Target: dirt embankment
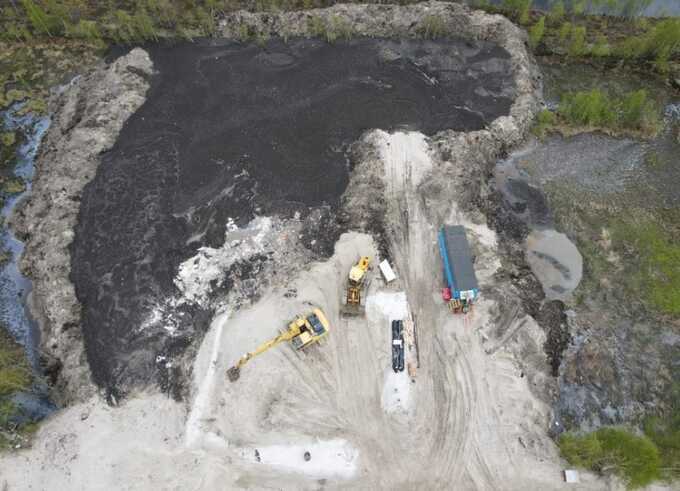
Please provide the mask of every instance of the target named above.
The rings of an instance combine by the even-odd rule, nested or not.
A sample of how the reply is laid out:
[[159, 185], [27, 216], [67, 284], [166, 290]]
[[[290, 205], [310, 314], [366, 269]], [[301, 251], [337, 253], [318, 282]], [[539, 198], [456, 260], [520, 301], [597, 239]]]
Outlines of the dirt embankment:
[[100, 160], [100, 154], [111, 148], [123, 124], [144, 102], [153, 68], [147, 52], [137, 48], [108, 66], [102, 66], [86, 77], [75, 79], [52, 99], [50, 108], [55, 117], [41, 146], [32, 193], [13, 218], [12, 224], [26, 245], [21, 264], [22, 271], [34, 281], [31, 297], [31, 311], [41, 326], [41, 345], [47, 372], [54, 385], [53, 396], [58, 403], [67, 404], [76, 400], [82, 400], [93, 393], [94, 388], [89, 379], [89, 369], [85, 360], [80, 322], [80, 306], [70, 279], [70, 246], [77, 217], [83, 188], [93, 177]]

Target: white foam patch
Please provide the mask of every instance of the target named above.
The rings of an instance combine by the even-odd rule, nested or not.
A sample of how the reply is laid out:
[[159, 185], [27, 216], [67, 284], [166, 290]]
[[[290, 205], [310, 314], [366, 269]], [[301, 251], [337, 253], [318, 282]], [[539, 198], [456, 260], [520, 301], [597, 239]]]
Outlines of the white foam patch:
[[179, 329], [180, 325], [180, 319], [176, 313], [176, 309], [183, 301], [183, 299], [177, 300], [173, 296], [155, 304], [149, 311], [139, 327], [140, 332], [157, 327], [161, 327], [169, 335], [174, 337], [180, 335]]
[[[273, 467], [279, 470], [302, 474], [315, 478], [337, 478], [348, 479], [355, 476], [358, 468], [359, 458], [359, 450], [352, 446], [346, 439], [332, 439], [330, 440], [318, 440], [303, 444], [275, 445], [259, 446], [242, 450], [242, 456], [250, 461]], [[306, 451], [310, 453], [310, 460], [306, 461], [304, 457]]]
[[204, 306], [208, 301], [213, 288], [222, 286], [229, 268], [236, 262], [246, 260], [257, 254], [267, 251], [274, 250], [276, 238], [272, 232], [273, 226], [271, 217], [257, 217], [249, 223], [245, 229], [238, 229], [232, 221], [227, 224], [224, 244], [221, 248], [201, 247], [195, 256], [187, 260], [181, 264], [174, 282], [187, 300]]
[[372, 295], [367, 298], [367, 310], [371, 310], [379, 312], [388, 318], [390, 321], [395, 320], [402, 320], [408, 317], [408, 303], [406, 293], [402, 291], [400, 292], [378, 292]]

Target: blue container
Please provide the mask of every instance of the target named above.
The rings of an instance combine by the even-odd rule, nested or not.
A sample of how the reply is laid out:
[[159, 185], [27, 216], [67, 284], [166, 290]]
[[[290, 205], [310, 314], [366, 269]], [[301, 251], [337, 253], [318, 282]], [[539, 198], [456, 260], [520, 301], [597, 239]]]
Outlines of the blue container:
[[444, 267], [445, 280], [450, 291], [453, 299], [464, 299], [472, 302], [478, 296], [479, 290], [478, 283], [472, 261], [472, 255], [464, 227], [457, 225], [453, 226], [443, 226], [438, 235], [438, 243]]

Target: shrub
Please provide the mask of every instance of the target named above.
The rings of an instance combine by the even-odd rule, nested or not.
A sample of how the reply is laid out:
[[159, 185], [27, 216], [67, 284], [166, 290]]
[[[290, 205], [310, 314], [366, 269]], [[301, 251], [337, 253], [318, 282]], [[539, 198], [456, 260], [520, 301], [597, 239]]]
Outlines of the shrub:
[[602, 35], [599, 35], [596, 40], [595, 44], [592, 49], [591, 52], [592, 55], [598, 57], [604, 57], [610, 55], [610, 48], [606, 38]]
[[629, 38], [614, 50], [619, 55], [626, 58], [636, 58], [652, 60], [659, 71], [666, 71], [668, 68], [668, 62], [671, 57], [680, 53], [680, 19], [666, 19], [656, 24], [652, 29], [641, 36]]
[[568, 50], [568, 55], [575, 57], [582, 56], [586, 51], [586, 26], [577, 26], [572, 29], [571, 32], [570, 42]]
[[591, 470], [599, 472], [611, 470], [625, 479], [630, 487], [642, 487], [661, 477], [660, 468], [661, 462], [658, 449], [652, 441], [645, 436], [637, 436], [626, 430], [618, 428], [601, 428], [595, 432], [585, 435], [563, 434], [559, 440], [559, 446], [562, 454], [571, 464]]
[[600, 89], [594, 89], [588, 92], [578, 92], [571, 94], [566, 94], [562, 98], [559, 110], [559, 114], [570, 123], [579, 125], [609, 127], [616, 121], [616, 114], [613, 109], [609, 99]]
[[343, 39], [347, 40], [351, 39], [353, 32], [352, 27], [348, 21], [341, 17], [337, 15], [333, 15], [330, 20], [330, 26], [326, 34], [326, 38], [329, 43], [333, 43], [336, 39]]
[[[205, 9], [201, 7], [196, 7], [194, 11], [194, 16], [196, 25], [197, 25], [202, 33], [207, 36], [213, 36], [216, 31], [216, 25], [214, 16], [209, 12]], [[152, 36], [155, 38], [155, 31]], [[152, 30], [153, 32], [153, 26], [151, 26]]]
[[564, 43], [567, 39], [570, 33], [571, 33], [572, 25], [570, 22], [564, 22], [560, 28], [558, 35], [560, 43]]
[[527, 24], [529, 20], [529, 13], [531, 6], [532, 0], [503, 0], [502, 7], [509, 12], [512, 16], [516, 20], [521, 24]]
[[555, 114], [551, 110], [544, 109], [537, 115], [535, 123], [533, 130], [534, 134], [541, 138], [545, 135], [546, 131], [556, 124], [557, 118]]
[[441, 17], [434, 15], [428, 15], [423, 18], [417, 30], [421, 37], [428, 39], [433, 39], [442, 37], [446, 35], [446, 27]]
[[545, 31], [545, 18], [543, 15], [531, 28], [529, 34], [529, 39], [531, 47], [535, 49], [540, 43], [544, 35]]
[[643, 426], [645, 434], [654, 442], [659, 450], [661, 457], [661, 473], [668, 479], [676, 479], [680, 478], [680, 407], [676, 407], [671, 414], [664, 418], [659, 416], [653, 416], [646, 418]]
[[317, 37], [326, 37], [326, 25], [324, 21], [321, 17], [317, 16], [312, 16], [307, 19], [307, 26], [309, 31], [312, 36]]
[[552, 7], [548, 16], [550, 23], [556, 25], [560, 23], [564, 19], [565, 13], [565, 9], [564, 4], [562, 0], [558, 0], [558, 1], [554, 3]]
[[65, 36], [73, 38], [91, 40], [101, 39], [101, 34], [95, 21], [85, 20], [81, 19], [77, 24], [70, 24], [66, 26]]
[[577, 15], [581, 15], [584, 13], [586, 5], [586, 1], [584, 0], [574, 0], [571, 5], [571, 9], [573, 13]]
[[620, 114], [620, 122], [621, 126], [650, 133], [657, 131], [660, 124], [659, 112], [656, 107], [653, 101], [649, 100], [647, 96], [647, 92], [643, 89], [629, 93], [624, 97], [621, 103]]

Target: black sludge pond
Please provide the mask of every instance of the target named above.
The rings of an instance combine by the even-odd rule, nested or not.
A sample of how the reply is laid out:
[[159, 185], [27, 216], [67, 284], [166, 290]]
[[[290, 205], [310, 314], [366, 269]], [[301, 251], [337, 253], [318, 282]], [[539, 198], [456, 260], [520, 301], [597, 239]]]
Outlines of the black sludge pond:
[[257, 215], [304, 213], [317, 206], [333, 211], [348, 182], [349, 168], [346, 150], [365, 130], [407, 128], [431, 134], [443, 129], [477, 130], [509, 110], [514, 93], [509, 54], [495, 45], [457, 41], [395, 41], [362, 39], [331, 44], [315, 40], [271, 41], [263, 47], [230, 43], [217, 45], [197, 44], [153, 48], [151, 52], [156, 71], [146, 103], [127, 121], [114, 148], [104, 156], [94, 180], [85, 188], [72, 253], [72, 275], [83, 310], [83, 327], [87, 354], [96, 383], [115, 394], [131, 386], [157, 381], [165, 384], [167, 375], [157, 362], [182, 352], [208, 324], [210, 313], [184, 306], [176, 317], [182, 336], [139, 329], [151, 303], [177, 293], [172, 281], [180, 263], [195, 254], [197, 247], [222, 245], [226, 224], [230, 218], [241, 226]]

